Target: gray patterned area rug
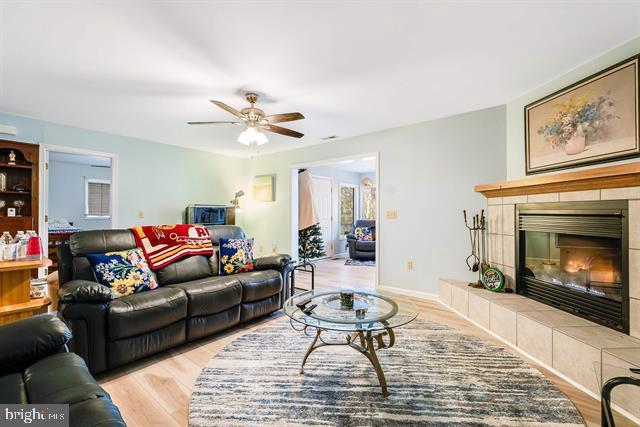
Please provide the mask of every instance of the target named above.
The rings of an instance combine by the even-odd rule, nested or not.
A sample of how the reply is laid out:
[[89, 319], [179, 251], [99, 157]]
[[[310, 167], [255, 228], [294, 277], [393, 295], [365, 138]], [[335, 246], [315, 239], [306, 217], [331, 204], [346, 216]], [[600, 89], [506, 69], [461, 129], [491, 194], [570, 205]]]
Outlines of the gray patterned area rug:
[[313, 352], [307, 362], [304, 375], [299, 374], [300, 363], [312, 338], [293, 330], [287, 319], [281, 319], [278, 323], [241, 336], [218, 353], [202, 371], [195, 385], [189, 407], [189, 423], [193, 426], [303, 426], [316, 425], [375, 426], [426, 425], [557, 426], [584, 425], [582, 418], [569, 399], [537, 370], [500, 347], [444, 325], [419, 319], [397, 330], [395, 347], [379, 350], [378, 356], [385, 373], [391, 395], [387, 398], [382, 397], [374, 370], [367, 359], [351, 348], [340, 346], [323, 347]]
[[350, 259], [350, 258], [345, 260], [345, 265], [350, 266], [373, 266], [373, 268], [376, 264], [375, 261], [369, 260], [358, 260]]

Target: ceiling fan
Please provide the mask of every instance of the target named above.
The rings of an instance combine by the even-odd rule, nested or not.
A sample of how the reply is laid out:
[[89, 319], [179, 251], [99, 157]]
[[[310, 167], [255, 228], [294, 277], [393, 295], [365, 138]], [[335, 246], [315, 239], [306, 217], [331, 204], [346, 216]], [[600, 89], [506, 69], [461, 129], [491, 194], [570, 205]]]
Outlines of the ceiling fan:
[[268, 138], [262, 131], [266, 131], [276, 133], [295, 138], [301, 138], [305, 134], [283, 127], [274, 125], [274, 123], [279, 123], [300, 120], [305, 118], [300, 112], [278, 114], [266, 116], [263, 110], [254, 107], [259, 95], [252, 92], [245, 93], [245, 99], [250, 103], [250, 107], [244, 108], [239, 111], [220, 101], [211, 100], [212, 103], [237, 117], [241, 121], [199, 121], [187, 122], [191, 125], [228, 124], [239, 125], [244, 127], [238, 138], [238, 142], [247, 145], [261, 145], [268, 142]]

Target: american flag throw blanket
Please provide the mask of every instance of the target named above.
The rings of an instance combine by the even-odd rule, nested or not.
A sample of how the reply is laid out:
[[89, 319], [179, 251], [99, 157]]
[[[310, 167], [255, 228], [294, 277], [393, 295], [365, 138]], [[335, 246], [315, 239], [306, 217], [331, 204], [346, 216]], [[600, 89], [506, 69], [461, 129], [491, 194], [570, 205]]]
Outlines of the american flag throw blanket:
[[142, 226], [137, 226], [131, 229], [135, 237], [137, 245], [142, 249], [151, 269], [156, 270], [166, 266], [182, 258], [193, 255], [213, 255], [213, 248], [209, 232], [205, 226], [186, 224], [176, 224], [174, 225]]

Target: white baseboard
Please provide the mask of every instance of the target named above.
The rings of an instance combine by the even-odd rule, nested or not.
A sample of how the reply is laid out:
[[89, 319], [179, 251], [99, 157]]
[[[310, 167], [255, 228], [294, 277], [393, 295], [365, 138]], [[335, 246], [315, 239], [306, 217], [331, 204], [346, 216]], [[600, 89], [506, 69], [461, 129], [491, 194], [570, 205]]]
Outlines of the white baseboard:
[[[524, 351], [518, 347], [466, 316], [460, 312], [445, 304], [437, 298], [438, 302], [445, 307], [449, 309], [481, 329], [524, 356], [553, 373], [567, 382], [600, 402], [600, 395], [594, 392], [573, 380], [557, 370]], [[611, 404], [612, 408], [619, 413], [636, 424], [640, 425], [640, 418], [637, 417], [615, 404]]]
[[438, 294], [418, 291], [395, 287], [389, 286], [384, 286], [380, 285], [376, 288], [382, 291], [386, 291], [395, 293], [415, 298], [423, 299], [428, 300], [434, 301], [439, 301], [439, 297]]

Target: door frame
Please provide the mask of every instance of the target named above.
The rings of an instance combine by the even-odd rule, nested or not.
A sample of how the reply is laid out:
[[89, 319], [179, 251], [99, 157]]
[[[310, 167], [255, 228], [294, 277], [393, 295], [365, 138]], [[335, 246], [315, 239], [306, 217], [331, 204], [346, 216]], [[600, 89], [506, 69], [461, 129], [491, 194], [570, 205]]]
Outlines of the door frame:
[[292, 257], [298, 261], [298, 171], [315, 166], [325, 166], [345, 160], [356, 160], [365, 157], [375, 157], [375, 163], [376, 205], [376, 247], [375, 288], [379, 287], [381, 250], [380, 228], [381, 224], [380, 217], [381, 198], [380, 183], [380, 156], [379, 152], [366, 152], [335, 158], [290, 164], [289, 167], [289, 179], [290, 183], [289, 188], [290, 211], [289, 213], [290, 237]]
[[105, 157], [111, 159], [111, 192], [110, 196], [111, 210], [111, 229], [117, 228], [118, 220], [117, 192], [118, 188], [117, 182], [118, 170], [118, 154], [81, 148], [63, 146], [47, 144], [40, 145], [40, 158], [44, 160], [40, 162], [39, 169], [39, 189], [40, 187], [39, 195], [41, 202], [39, 208], [39, 227], [41, 240], [44, 248], [48, 248], [48, 223], [45, 218], [48, 220], [49, 194], [49, 172], [48, 168], [50, 152], [55, 152], [93, 156]]
[[311, 174], [312, 181], [315, 178], [328, 181], [330, 184], [330, 231], [329, 235], [331, 238], [331, 252], [327, 246], [327, 242], [325, 242], [325, 249], [326, 255], [323, 257], [317, 259], [320, 259], [330, 258], [334, 255], [333, 238], [334, 219], [333, 212], [333, 205], [334, 197], [333, 190], [334, 178], [321, 175]]

